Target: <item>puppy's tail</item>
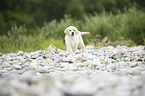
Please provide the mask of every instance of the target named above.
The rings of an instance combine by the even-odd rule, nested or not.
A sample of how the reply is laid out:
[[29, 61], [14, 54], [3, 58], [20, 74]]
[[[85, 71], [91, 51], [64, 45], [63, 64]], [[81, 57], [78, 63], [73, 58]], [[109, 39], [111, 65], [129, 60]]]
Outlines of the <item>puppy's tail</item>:
[[81, 35], [90, 34], [90, 32], [80, 32]]

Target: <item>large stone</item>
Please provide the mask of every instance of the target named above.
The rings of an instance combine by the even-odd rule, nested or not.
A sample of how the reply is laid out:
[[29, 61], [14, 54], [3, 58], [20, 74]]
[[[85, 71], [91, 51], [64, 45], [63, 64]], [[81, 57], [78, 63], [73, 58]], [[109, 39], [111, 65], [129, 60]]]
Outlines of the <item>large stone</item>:
[[7, 62], [3, 62], [2, 65], [2, 67], [7, 67], [5, 68], [10, 67], [12, 66]]
[[41, 73], [45, 73], [48, 72], [48, 69], [44, 67], [39, 67], [41, 68], [39, 68], [35, 70]]
[[19, 65], [13, 65], [13, 67], [17, 70], [19, 70], [23, 68]]

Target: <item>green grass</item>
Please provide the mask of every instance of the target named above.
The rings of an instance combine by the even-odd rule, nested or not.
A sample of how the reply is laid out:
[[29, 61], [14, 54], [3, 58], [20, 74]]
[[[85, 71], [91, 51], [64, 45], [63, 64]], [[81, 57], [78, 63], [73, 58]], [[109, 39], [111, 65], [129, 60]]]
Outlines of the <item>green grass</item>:
[[30, 52], [38, 50], [45, 50], [48, 46], [52, 44], [58, 48], [65, 49], [65, 46], [62, 39], [56, 39], [49, 37], [51, 38], [46, 38], [46, 35], [48, 35], [43, 33], [32, 36], [33, 35], [25, 35], [25, 31], [27, 31], [24, 27], [20, 26], [22, 27], [18, 28], [16, 26], [12, 28], [12, 31], [11, 29], [8, 36], [5, 35], [1, 36], [0, 37], [0, 52], [5, 53], [9, 53], [13, 52], [15, 53], [21, 50], [22, 51], [26, 52]]
[[48, 38], [50, 39], [46, 40], [40, 36], [41, 37], [37, 36], [39, 37], [25, 36], [20, 36], [16, 39], [7, 37], [8, 36], [1, 36], [0, 39], [1, 46], [0, 47], [0, 52], [4, 53], [2, 54], [6, 53], [10, 53], [12, 52], [17, 53], [18, 51], [31, 52], [38, 50], [45, 50], [48, 46], [52, 44], [58, 48], [65, 50], [63, 49], [65, 49], [65, 45], [62, 40], [59, 39], [59, 40], [52, 38]]
[[63, 19], [58, 22], [55, 19], [51, 22], [46, 23], [40, 28], [35, 29], [37, 30], [29, 30], [24, 26], [20, 26], [18, 29], [16, 25], [9, 31], [7, 35], [4, 35], [0, 36], [0, 52], [4, 53], [8, 53], [17, 52], [21, 50], [25, 52], [29, 52], [39, 50], [43, 50], [47, 48], [50, 44], [52, 44], [58, 48], [65, 50], [65, 44], [64, 39], [65, 35], [64, 32], [65, 28], [71, 25], [75, 26], [81, 31], [88, 31], [92, 34], [83, 36], [85, 44], [90, 44], [96, 46], [121, 45], [133, 46], [136, 45], [145, 45], [145, 12], [141, 11], [139, 11], [135, 8], [134, 7], [128, 10], [127, 10], [123, 13], [118, 12], [118, 14], [114, 15], [110, 13], [110, 14], [105, 13], [101, 14], [100, 15], [96, 14], [93, 16], [85, 16], [85, 20], [83, 21], [75, 20], [66, 15], [64, 19]]

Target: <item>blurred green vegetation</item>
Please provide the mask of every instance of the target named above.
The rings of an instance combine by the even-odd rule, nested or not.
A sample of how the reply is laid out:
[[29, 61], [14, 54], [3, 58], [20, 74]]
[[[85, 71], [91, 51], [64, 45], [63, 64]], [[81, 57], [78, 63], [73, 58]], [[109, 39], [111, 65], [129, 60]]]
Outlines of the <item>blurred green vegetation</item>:
[[145, 26], [144, 28], [145, 22], [145, 1], [141, 0], [24, 0], [1, 0], [0, 7], [0, 52], [4, 53], [15, 52], [20, 50], [28, 52], [34, 51], [42, 49], [46, 49], [50, 44], [52, 44], [61, 49], [65, 49], [65, 45], [64, 38], [65, 35], [63, 31], [67, 27], [71, 25], [75, 26], [81, 31], [88, 31], [92, 33], [89, 35], [84, 35], [83, 37], [86, 44], [92, 44], [96, 46], [105, 46], [114, 45], [112, 46], [121, 45], [133, 46], [136, 45], [145, 45]]
[[17, 52], [21, 50], [26, 51], [24, 52], [29, 52], [38, 50], [42, 49], [40, 50], [44, 50], [51, 44], [52, 44], [58, 48], [65, 49], [65, 44], [64, 44], [62, 39], [55, 39], [52, 37], [46, 38], [47, 33], [43, 33], [35, 35], [26, 35], [24, 34], [28, 31], [24, 26], [20, 26], [18, 29], [17, 26], [15, 26], [9, 31], [7, 36], [5, 35], [0, 36], [0, 52], [6, 53], [13, 52]]

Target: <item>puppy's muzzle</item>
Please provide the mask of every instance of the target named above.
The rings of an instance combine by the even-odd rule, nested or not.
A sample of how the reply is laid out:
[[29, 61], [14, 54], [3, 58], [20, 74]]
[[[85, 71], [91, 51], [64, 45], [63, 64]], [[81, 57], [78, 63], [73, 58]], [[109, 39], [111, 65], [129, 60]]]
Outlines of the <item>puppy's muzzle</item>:
[[72, 32], [72, 36], [74, 36], [74, 32]]

